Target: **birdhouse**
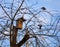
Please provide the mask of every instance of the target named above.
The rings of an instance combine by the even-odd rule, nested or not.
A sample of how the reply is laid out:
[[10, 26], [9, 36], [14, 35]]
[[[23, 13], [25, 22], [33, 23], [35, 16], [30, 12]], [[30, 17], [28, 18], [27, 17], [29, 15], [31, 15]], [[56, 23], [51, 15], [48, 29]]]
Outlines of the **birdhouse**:
[[22, 17], [16, 20], [17, 21], [16, 24], [17, 29], [22, 29], [23, 23], [25, 21], [27, 21]]

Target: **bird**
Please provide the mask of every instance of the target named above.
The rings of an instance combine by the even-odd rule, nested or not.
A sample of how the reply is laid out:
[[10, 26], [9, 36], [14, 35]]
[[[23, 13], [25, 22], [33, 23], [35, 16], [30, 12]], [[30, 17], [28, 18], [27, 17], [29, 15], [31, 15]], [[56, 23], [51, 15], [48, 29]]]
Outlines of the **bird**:
[[42, 24], [38, 25], [40, 30], [42, 28]]
[[42, 10], [46, 10], [46, 8], [45, 7], [41, 7]]

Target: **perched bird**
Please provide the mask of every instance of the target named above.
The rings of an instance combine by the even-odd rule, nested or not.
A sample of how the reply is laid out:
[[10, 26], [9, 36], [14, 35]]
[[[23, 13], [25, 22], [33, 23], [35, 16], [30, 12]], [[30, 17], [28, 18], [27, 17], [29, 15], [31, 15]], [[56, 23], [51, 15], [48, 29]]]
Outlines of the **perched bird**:
[[42, 24], [38, 25], [40, 30], [42, 28]]
[[40, 8], [43, 10], [46, 10], [46, 8], [44, 7]]

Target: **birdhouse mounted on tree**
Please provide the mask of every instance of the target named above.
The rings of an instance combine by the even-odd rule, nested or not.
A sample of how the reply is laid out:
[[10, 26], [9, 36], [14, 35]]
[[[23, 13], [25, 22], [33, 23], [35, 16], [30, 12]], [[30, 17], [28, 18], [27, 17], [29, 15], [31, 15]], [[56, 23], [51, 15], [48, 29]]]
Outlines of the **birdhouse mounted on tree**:
[[22, 17], [16, 20], [17, 21], [16, 24], [17, 29], [22, 29], [23, 23], [25, 21], [27, 21]]

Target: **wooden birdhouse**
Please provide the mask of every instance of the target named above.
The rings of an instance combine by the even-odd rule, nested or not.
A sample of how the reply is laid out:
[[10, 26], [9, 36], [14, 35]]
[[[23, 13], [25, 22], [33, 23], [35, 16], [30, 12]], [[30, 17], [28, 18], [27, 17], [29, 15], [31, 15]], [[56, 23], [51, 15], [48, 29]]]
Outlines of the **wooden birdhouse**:
[[25, 21], [27, 21], [22, 17], [18, 19], [17, 20], [16, 25], [17, 29], [22, 29], [23, 23]]

